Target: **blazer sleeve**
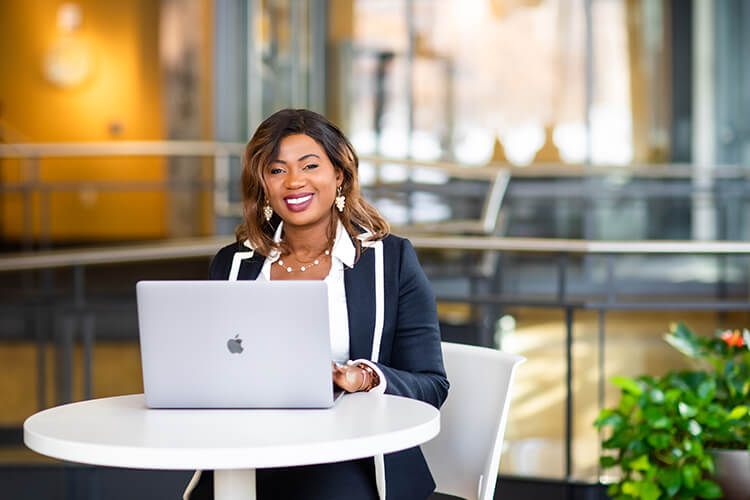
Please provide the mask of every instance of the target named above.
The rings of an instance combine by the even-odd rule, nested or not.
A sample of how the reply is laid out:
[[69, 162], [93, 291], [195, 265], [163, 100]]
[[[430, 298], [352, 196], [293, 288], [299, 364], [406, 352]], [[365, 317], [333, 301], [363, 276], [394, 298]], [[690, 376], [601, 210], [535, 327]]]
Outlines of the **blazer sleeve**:
[[387, 381], [385, 393], [421, 400], [439, 408], [446, 399], [449, 385], [443, 363], [438, 319], [435, 298], [430, 285], [418, 261], [415, 250], [408, 240], [402, 240], [399, 278], [398, 279], [398, 304], [396, 328], [389, 365], [377, 363]]

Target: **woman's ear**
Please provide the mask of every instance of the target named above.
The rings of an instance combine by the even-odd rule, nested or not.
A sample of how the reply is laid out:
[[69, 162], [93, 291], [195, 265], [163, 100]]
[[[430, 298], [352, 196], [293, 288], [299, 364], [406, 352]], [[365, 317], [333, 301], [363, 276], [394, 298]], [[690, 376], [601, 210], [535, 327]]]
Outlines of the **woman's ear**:
[[342, 186], [343, 180], [343, 174], [341, 170], [337, 168], [335, 170], [335, 175], [337, 186], [338, 187]]

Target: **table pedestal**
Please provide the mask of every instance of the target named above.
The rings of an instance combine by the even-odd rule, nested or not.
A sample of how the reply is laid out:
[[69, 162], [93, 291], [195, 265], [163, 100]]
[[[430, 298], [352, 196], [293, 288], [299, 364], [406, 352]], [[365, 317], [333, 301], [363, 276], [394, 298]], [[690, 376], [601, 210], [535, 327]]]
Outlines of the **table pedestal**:
[[230, 469], [228, 470], [214, 470], [214, 494], [215, 500], [256, 500], [256, 478], [255, 469]]

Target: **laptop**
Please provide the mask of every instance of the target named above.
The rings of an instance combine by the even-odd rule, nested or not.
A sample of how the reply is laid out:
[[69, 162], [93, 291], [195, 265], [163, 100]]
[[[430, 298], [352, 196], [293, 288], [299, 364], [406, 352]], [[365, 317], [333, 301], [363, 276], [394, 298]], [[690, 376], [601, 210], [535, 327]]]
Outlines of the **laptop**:
[[331, 371], [332, 361], [329, 333], [327, 286], [323, 281], [139, 281], [136, 286], [139, 331], [145, 398], [149, 408], [330, 408], [343, 391], [334, 394]]

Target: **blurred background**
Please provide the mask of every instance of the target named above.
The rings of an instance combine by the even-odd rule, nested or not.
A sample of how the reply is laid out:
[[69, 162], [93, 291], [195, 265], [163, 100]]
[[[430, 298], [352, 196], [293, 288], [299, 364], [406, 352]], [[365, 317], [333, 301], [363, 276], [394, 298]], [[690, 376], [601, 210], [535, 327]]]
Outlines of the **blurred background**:
[[316, 109], [343, 128], [360, 155], [360, 179], [365, 195], [401, 235], [411, 238], [435, 290], [444, 340], [501, 348], [528, 357], [517, 377], [496, 497], [603, 498], [598, 466], [599, 436], [591, 424], [602, 406], [615, 403], [618, 392], [607, 381], [613, 374], [659, 374], [684, 365], [660, 337], [671, 322], [681, 320], [700, 333], [749, 326], [750, 143], [750, 3], [739, 0], [249, 0], [7, 0], [0, 3], [0, 490], [15, 498], [175, 498], [190, 473], [118, 470], [62, 463], [36, 455], [23, 446], [22, 421], [40, 409], [82, 399], [142, 392], [134, 289], [139, 279], [205, 279], [213, 252], [230, 241], [241, 214], [239, 184], [243, 147], [263, 119], [286, 106]]

